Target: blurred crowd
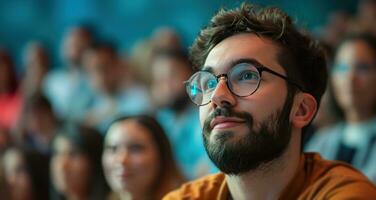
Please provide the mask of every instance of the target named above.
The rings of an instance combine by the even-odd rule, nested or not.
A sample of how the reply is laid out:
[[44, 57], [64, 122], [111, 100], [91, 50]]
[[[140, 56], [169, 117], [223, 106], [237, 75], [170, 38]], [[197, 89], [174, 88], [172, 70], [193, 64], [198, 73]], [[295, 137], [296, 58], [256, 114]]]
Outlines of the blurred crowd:
[[[193, 73], [186, 49], [182, 44], [179, 34], [172, 28], [160, 27], [147, 38], [137, 42], [128, 54], [120, 52], [110, 38], [96, 38], [98, 30], [82, 25], [68, 28], [64, 36], [61, 50], [63, 66], [51, 66], [50, 50], [40, 41], [31, 41], [25, 45], [22, 62], [24, 70], [21, 74], [16, 72], [15, 62], [5, 48], [0, 48], [0, 199], [29, 199], [33, 200], [56, 199], [159, 199], [167, 192], [177, 187], [183, 182], [217, 171], [205, 153], [197, 107], [190, 102], [184, 83]], [[305, 132], [302, 148], [306, 151], [319, 151], [324, 158], [344, 161], [359, 169], [376, 184], [376, 88], [376, 0], [361, 0], [355, 16], [340, 10], [331, 14], [326, 25], [314, 34], [326, 50], [330, 79], [327, 91], [322, 100], [319, 112], [312, 124]]]

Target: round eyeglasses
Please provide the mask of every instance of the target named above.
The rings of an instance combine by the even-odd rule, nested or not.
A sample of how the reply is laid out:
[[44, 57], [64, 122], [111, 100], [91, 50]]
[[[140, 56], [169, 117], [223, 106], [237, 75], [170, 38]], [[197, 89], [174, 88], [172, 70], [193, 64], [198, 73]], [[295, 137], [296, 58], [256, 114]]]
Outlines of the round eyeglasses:
[[303, 91], [301, 87], [296, 83], [285, 76], [274, 71], [266, 67], [260, 65], [256, 65], [252, 63], [240, 63], [235, 66], [226, 74], [215, 75], [212, 73], [206, 70], [199, 71], [192, 75], [188, 81], [185, 81], [186, 89], [187, 92], [192, 101], [199, 106], [206, 105], [211, 101], [213, 92], [222, 77], [226, 78], [226, 83], [230, 91], [235, 95], [239, 97], [244, 97], [249, 96], [256, 92], [260, 84], [261, 77], [263, 70], [281, 78], [294, 85], [299, 89]]

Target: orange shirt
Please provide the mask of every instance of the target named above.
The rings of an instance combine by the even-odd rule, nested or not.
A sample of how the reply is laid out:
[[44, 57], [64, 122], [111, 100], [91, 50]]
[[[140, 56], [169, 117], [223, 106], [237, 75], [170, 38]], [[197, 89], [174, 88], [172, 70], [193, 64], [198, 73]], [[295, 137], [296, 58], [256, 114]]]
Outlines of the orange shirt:
[[[280, 198], [282, 200], [303, 200], [316, 199], [314, 200], [328, 199], [337, 200], [349, 199], [376, 200], [376, 187], [363, 175], [355, 169], [345, 163], [323, 160], [319, 154], [311, 153], [304, 153], [301, 157], [299, 168], [295, 176], [289, 184], [284, 190]], [[210, 175], [189, 183], [184, 184], [179, 189], [172, 192], [163, 198], [163, 200], [190, 200], [194, 199], [199, 200], [203, 199], [214, 200], [226, 200], [229, 196], [229, 191], [227, 185], [225, 176], [222, 172], [218, 174]]]

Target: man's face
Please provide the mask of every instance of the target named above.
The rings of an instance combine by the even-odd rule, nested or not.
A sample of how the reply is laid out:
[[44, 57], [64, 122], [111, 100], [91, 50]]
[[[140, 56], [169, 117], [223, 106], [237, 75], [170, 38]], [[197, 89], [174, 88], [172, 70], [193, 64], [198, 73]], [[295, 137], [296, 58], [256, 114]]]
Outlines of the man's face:
[[[209, 104], [200, 107], [200, 119], [203, 130], [205, 147], [210, 157], [220, 170], [227, 174], [238, 174], [253, 170], [281, 156], [289, 143], [291, 134], [291, 129], [289, 118], [292, 103], [292, 99], [287, 99], [288, 92], [285, 80], [267, 72], [263, 72], [260, 84], [258, 90], [250, 96], [244, 97], [238, 97], [231, 93], [226, 84], [225, 80], [220, 80], [212, 96], [212, 100]], [[253, 59], [274, 71], [284, 75], [286, 74], [283, 68], [277, 63], [277, 57], [279, 50], [277, 46], [268, 39], [258, 37], [253, 34], [240, 34], [225, 39], [213, 48], [206, 59], [204, 66], [211, 69], [215, 75], [223, 74], [228, 72], [233, 67], [231, 63], [234, 63], [242, 59]]]
[[87, 49], [91, 42], [91, 39], [89, 33], [86, 33], [84, 29], [76, 28], [71, 30], [66, 34], [62, 46], [63, 56], [66, 61], [70, 64], [77, 65], [81, 65], [81, 58], [85, 49]]
[[119, 67], [116, 58], [111, 53], [104, 49], [100, 49], [92, 52], [89, 52], [85, 55], [84, 60], [85, 69], [87, 69], [90, 80], [93, 87], [94, 88], [102, 93], [109, 94], [113, 93], [116, 88], [117, 80], [117, 76], [119, 76]]
[[188, 79], [191, 74], [188, 66], [183, 66], [188, 64], [178, 59], [176, 59], [162, 56], [155, 59], [152, 65], [152, 96], [157, 106], [163, 107], [166, 106], [172, 106], [178, 100], [183, 97], [186, 97], [185, 88], [183, 82]]

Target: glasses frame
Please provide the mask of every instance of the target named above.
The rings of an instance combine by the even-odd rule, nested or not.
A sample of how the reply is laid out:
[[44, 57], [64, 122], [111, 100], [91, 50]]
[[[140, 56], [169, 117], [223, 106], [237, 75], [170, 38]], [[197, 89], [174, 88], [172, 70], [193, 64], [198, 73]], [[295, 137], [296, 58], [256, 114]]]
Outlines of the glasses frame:
[[[304, 91], [304, 89], [296, 82], [286, 76], [283, 75], [277, 72], [270, 69], [269, 68], [258, 63], [257, 64], [253, 63], [245, 62], [244, 63], [240, 63], [237, 65], [242, 64], [246, 64], [253, 65], [256, 69], [258, 71], [259, 75], [260, 76], [256, 87], [252, 93], [245, 95], [239, 95], [232, 91], [230, 84], [228, 80], [228, 75], [229, 73], [230, 75], [234, 68], [238, 67], [239, 66], [235, 66], [226, 73], [221, 74], [217, 75], [207, 70], [201, 70], [193, 74], [188, 80], [183, 82], [188, 92], [187, 87], [190, 87], [191, 80], [197, 73], [204, 72], [209, 73], [215, 77], [217, 82], [217, 86], [221, 78], [225, 78], [226, 84], [230, 92], [234, 95], [238, 97], [245, 97], [249, 96], [253, 94], [258, 90], [261, 80], [263, 71], [268, 72], [278, 77], [283, 79], [290, 84], [291, 84], [298, 88], [299, 90]], [[193, 101], [190, 94], [187, 92], [189, 97], [193, 102], [194, 103], [199, 106], [203, 106], [208, 104], [211, 102], [211, 98], [207, 103], [200, 104], [197, 104], [197, 103]]]

